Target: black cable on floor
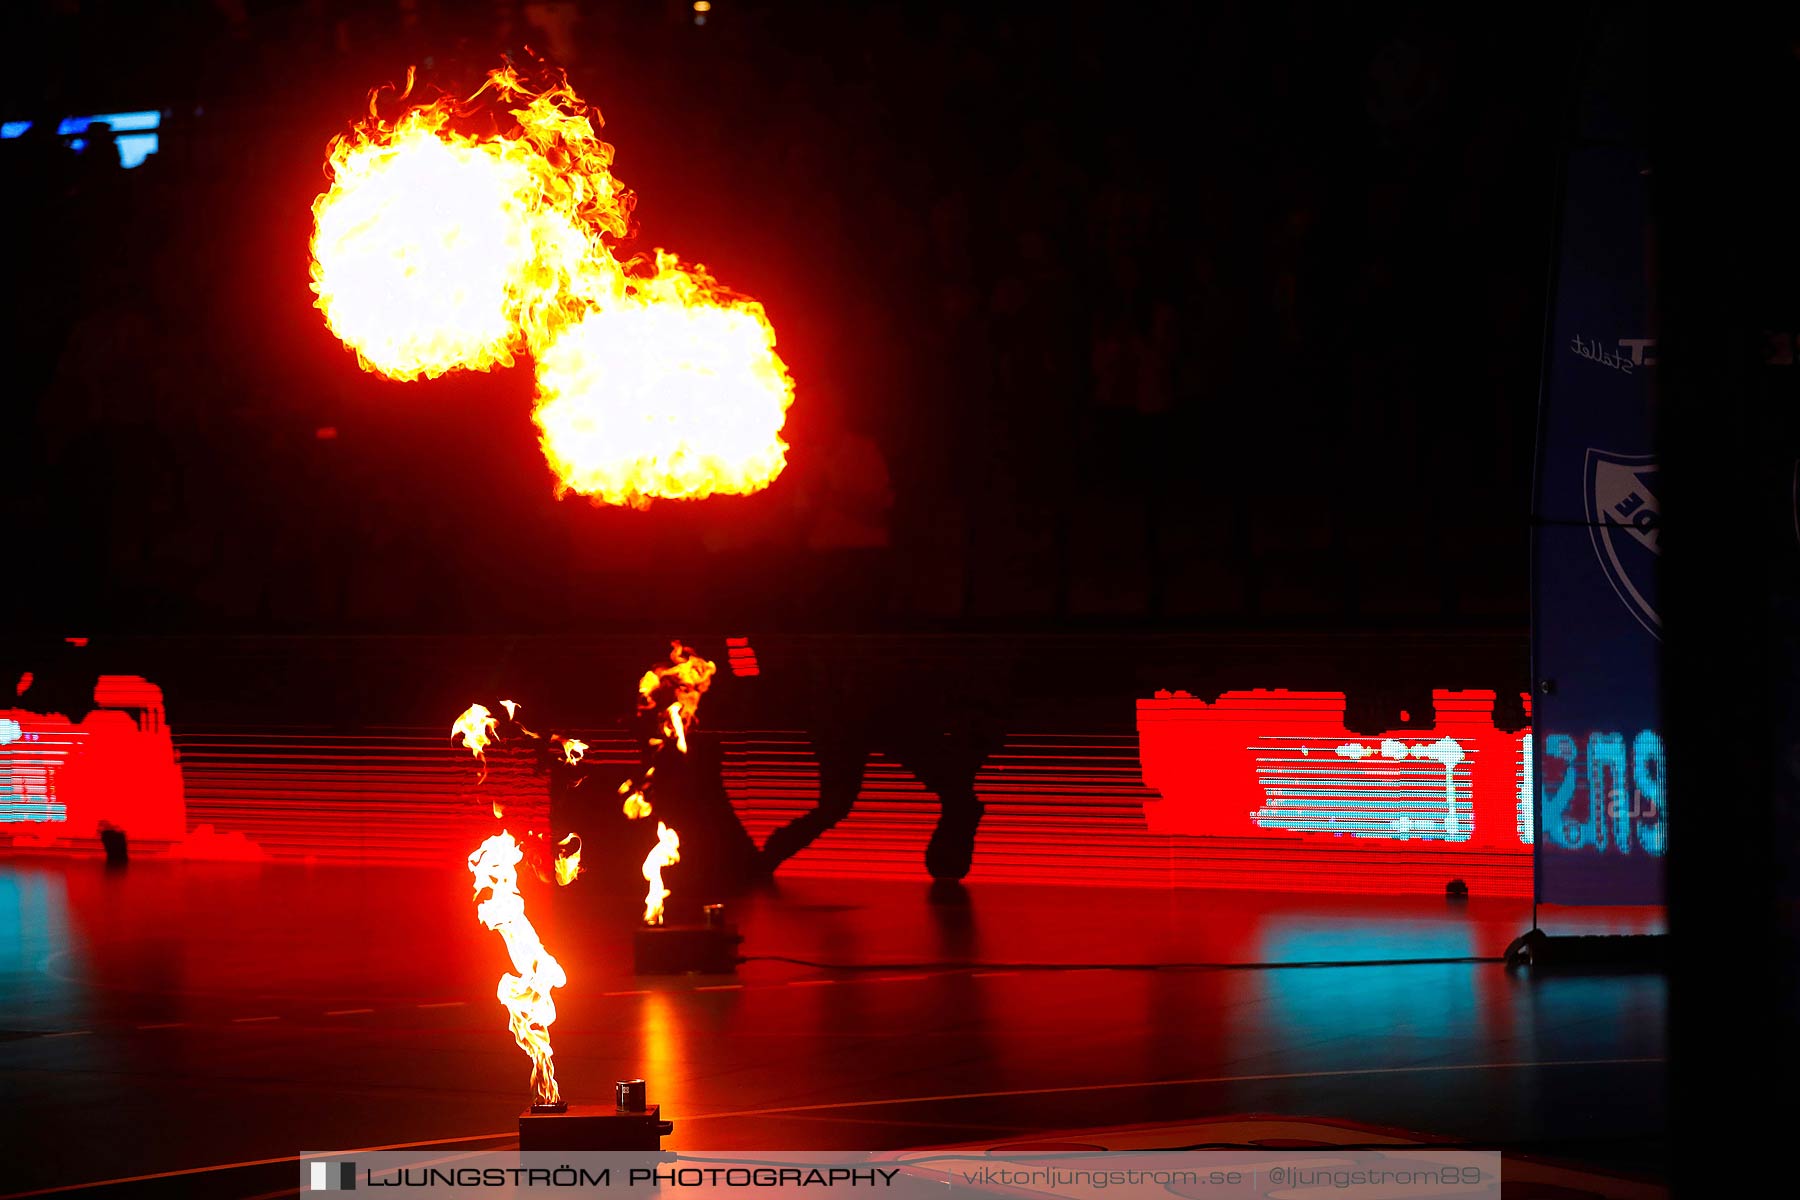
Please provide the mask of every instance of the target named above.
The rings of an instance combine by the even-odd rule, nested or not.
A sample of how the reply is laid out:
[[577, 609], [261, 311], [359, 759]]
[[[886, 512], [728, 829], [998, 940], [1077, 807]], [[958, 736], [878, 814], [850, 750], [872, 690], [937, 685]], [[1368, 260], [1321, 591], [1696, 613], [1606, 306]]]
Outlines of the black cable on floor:
[[990, 970], [1055, 972], [1060, 971], [1237, 971], [1431, 965], [1497, 964], [1505, 961], [1504, 956], [1473, 956], [1279, 962], [1072, 963], [994, 962], [945, 961], [902, 963], [831, 963], [780, 955], [740, 956], [739, 962], [777, 962], [823, 970], [853, 972], [911, 970]]

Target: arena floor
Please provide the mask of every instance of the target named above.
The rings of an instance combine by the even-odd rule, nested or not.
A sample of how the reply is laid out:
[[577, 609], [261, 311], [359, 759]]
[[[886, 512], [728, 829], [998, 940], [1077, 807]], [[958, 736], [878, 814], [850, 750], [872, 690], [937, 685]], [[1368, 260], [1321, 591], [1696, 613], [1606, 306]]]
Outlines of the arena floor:
[[[1513, 901], [980, 885], [946, 897], [909, 884], [804, 878], [732, 903], [749, 959], [736, 976], [634, 977], [630, 954], [636, 899], [597, 888], [526, 892], [533, 920], [570, 975], [553, 1029], [559, 1078], [570, 1099], [609, 1097], [614, 1079], [641, 1075], [676, 1126], [670, 1149], [892, 1149], [1036, 1137], [1052, 1131], [1264, 1115], [1350, 1122], [1657, 1175], [1666, 1127], [1665, 980], [1635, 973], [1530, 977], [1489, 961], [1393, 962], [1492, 958], [1530, 922], [1529, 906]], [[0, 862], [0, 1072], [14, 1157], [7, 1185], [12, 1194], [123, 1180], [101, 1190], [208, 1196], [289, 1195], [295, 1154], [416, 1144], [505, 1146], [528, 1092], [528, 1068], [493, 993], [505, 960], [498, 937], [475, 922], [466, 871], [141, 862], [111, 873], [94, 859], [42, 858]], [[1552, 931], [1644, 931], [1661, 919], [1635, 910], [1560, 910], [1543, 918]]]

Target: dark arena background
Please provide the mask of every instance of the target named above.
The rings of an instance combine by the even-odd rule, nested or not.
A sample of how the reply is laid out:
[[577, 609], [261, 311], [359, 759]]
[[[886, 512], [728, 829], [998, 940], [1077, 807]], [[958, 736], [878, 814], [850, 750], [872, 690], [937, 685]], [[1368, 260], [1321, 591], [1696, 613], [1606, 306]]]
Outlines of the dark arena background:
[[1361, 1194], [1645, 1197], [1758, 1193], [1792, 1135], [1800, 820], [1800, 23], [1793, 14], [1668, 13], [1624, 5], [750, 3], [746, 0], [26, 0], [8, 10], [9, 67], [0, 87], [7, 304], [0, 437], [0, 1193], [271, 1198], [380, 1183], [376, 1155], [430, 1164], [623, 1150], [893, 1164], [1155, 1151], [1241, 1165], [1494, 1156], [1481, 1184]]

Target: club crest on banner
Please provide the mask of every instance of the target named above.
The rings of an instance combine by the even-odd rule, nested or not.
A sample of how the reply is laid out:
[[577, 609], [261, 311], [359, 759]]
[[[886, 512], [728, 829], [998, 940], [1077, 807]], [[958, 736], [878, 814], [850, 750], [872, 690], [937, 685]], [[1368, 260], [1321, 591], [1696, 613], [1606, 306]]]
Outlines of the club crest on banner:
[[1600, 565], [1616, 594], [1646, 631], [1659, 639], [1661, 620], [1656, 605], [1655, 570], [1659, 553], [1660, 502], [1653, 489], [1659, 468], [1649, 455], [1624, 455], [1589, 447], [1586, 458], [1585, 500], [1590, 536]]

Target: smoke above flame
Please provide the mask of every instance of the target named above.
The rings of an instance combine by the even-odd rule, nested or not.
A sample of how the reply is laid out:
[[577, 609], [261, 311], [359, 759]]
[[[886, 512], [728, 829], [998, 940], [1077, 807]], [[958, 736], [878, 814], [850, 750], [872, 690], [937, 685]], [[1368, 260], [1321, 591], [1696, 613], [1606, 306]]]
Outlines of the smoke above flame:
[[[510, 366], [523, 354], [533, 359], [537, 382], [534, 418], [558, 494], [577, 493], [604, 504], [646, 507], [654, 499], [752, 493], [768, 486], [785, 469], [787, 445], [780, 436], [794, 389], [762, 305], [723, 288], [705, 269], [664, 251], [620, 261], [614, 246], [628, 235], [636, 196], [612, 174], [613, 148], [599, 137], [600, 116], [558, 76], [536, 88], [510, 66], [494, 71], [472, 97], [410, 104], [391, 120], [380, 116], [381, 88], [371, 99], [369, 117], [329, 146], [326, 165], [330, 186], [313, 203], [312, 288], [328, 326], [367, 370], [401, 381]], [[399, 101], [411, 102], [411, 74]]]

